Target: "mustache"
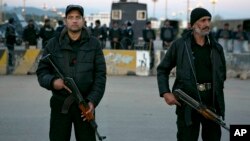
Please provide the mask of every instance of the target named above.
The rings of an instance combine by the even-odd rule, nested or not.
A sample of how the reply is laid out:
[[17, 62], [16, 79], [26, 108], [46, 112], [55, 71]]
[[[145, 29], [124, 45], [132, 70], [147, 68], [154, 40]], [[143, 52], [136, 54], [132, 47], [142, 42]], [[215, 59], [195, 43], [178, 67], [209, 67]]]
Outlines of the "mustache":
[[207, 26], [203, 28], [201, 29], [203, 30], [209, 30], [210, 28], [211, 27]]

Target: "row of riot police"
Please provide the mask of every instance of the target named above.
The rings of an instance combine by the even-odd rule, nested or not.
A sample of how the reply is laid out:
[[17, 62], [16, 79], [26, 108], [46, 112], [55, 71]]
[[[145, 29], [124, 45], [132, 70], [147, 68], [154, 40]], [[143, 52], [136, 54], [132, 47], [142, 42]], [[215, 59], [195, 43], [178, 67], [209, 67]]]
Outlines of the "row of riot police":
[[[25, 26], [22, 32], [22, 39], [24, 43], [26, 48], [30, 47], [31, 46], [37, 47], [38, 39], [41, 38], [42, 40], [42, 47], [44, 48], [50, 38], [51, 39], [56, 33], [56, 32], [52, 26], [51, 27], [50, 19], [45, 19], [45, 21], [44, 26], [43, 26], [40, 28], [38, 28], [35, 24], [34, 20], [30, 19], [28, 22], [27, 26]], [[5, 43], [8, 50], [8, 57], [7, 74], [11, 74], [13, 71], [15, 66], [14, 47], [16, 43], [17, 45], [16, 38], [16, 22], [14, 18], [9, 18], [7, 26], [5, 30], [5, 39], [6, 39]]]
[[223, 47], [224, 53], [226, 54], [230, 52], [235, 53], [240, 53], [247, 52], [249, 51], [248, 46], [249, 37], [247, 33], [243, 28], [242, 24], [237, 25], [237, 27], [236, 31], [231, 30], [230, 27], [229, 23], [225, 23], [223, 27], [224, 28], [219, 29], [215, 34], [216, 37], [218, 41]]
[[[144, 30], [143, 28], [142, 35], [143, 33], [144, 46], [144, 50], [149, 50], [150, 54], [150, 71], [154, 66], [154, 59], [155, 61], [154, 54], [154, 40], [156, 39], [156, 35], [154, 30], [152, 29], [152, 25], [150, 21], [148, 21], [147, 23], [146, 21], [146, 26]], [[165, 50], [169, 48], [173, 40], [175, 39], [176, 35], [174, 29], [170, 24], [170, 22], [167, 18], [164, 22], [164, 24], [160, 29], [160, 38], [162, 41], [162, 48]]]
[[126, 24], [121, 28], [120, 29], [117, 22], [113, 22], [112, 24], [112, 28], [110, 28], [109, 33], [109, 38], [111, 46], [111, 49], [133, 49], [134, 39], [134, 32], [132, 28], [132, 24], [129, 22]]
[[[109, 40], [111, 49], [135, 49], [134, 44], [135, 44], [134, 39], [134, 31], [132, 27], [132, 23], [128, 22], [120, 26], [114, 21], [108, 29], [105, 25], [101, 26], [100, 20], [95, 20], [95, 27], [91, 26], [88, 28], [91, 33], [91, 35], [96, 37], [101, 43], [102, 48], [106, 48], [106, 41]], [[36, 25], [34, 20], [30, 19], [27, 25], [23, 31], [22, 37], [26, 47], [34, 46], [37, 47], [38, 39], [41, 38], [42, 40], [42, 48], [44, 48], [49, 40], [57, 34], [61, 32], [64, 27], [63, 21], [59, 20], [57, 28], [54, 28], [51, 24], [50, 19], [45, 19], [44, 24], [45, 25], [40, 28]], [[152, 29], [150, 21], [147, 21], [145, 27], [142, 32], [144, 43], [143, 50], [149, 50], [151, 57], [151, 68], [153, 67], [154, 57], [154, 43], [153, 43], [156, 38], [155, 30]], [[172, 26], [170, 26], [170, 21], [166, 20], [163, 27], [162, 26], [160, 36], [162, 43], [163, 49], [167, 49], [175, 37], [174, 30]], [[9, 65], [14, 66], [12, 65], [13, 61], [12, 52], [14, 52], [14, 45], [12, 46], [8, 45], [9, 51], [11, 54], [9, 54]], [[12, 25], [14, 21], [9, 20], [12, 22], [8, 25]], [[14, 26], [9, 26], [13, 27], [14, 30]]]
[[[28, 22], [28, 25], [24, 28], [22, 37], [26, 47], [33, 46], [37, 47], [38, 39], [41, 38], [42, 40], [42, 47], [43, 49], [46, 45], [49, 39], [51, 39], [57, 33], [56, 31], [51, 24], [51, 23], [50, 19], [45, 19], [44, 24], [41, 28], [40, 28], [35, 25], [35, 21], [32, 19], [31, 18]], [[58, 22], [61, 23], [61, 21]]]
[[117, 22], [113, 22], [110, 28], [107, 28], [105, 24], [102, 27], [100, 20], [96, 20], [95, 23], [95, 27], [91, 27], [93, 26], [92, 24], [89, 28], [89, 30], [93, 36], [95, 36], [101, 42], [102, 48], [106, 48], [106, 44], [107, 38], [110, 42], [111, 49], [132, 49], [133, 47], [134, 39], [133, 41], [134, 36], [134, 32], [132, 28], [132, 24], [129, 22], [128, 22], [121, 27], [119, 26]]

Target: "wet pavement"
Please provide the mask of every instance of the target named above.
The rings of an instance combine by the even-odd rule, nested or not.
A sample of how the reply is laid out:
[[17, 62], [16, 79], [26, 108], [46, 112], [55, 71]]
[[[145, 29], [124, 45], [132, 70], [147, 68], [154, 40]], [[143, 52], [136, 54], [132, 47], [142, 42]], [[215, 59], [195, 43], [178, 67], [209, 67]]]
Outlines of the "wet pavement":
[[[176, 140], [176, 123], [175, 107], [166, 105], [162, 98], [159, 97], [157, 84], [155, 76], [146, 77], [130, 76], [108, 76], [105, 95], [97, 109], [96, 116], [100, 134], [108, 136], [107, 137], [106, 141], [172, 141]], [[49, 118], [50, 114], [49, 101], [51, 95], [50, 91], [41, 88], [38, 83], [35, 75], [24, 75], [20, 76], [8, 75], [0, 75], [0, 141], [48, 141]], [[226, 123], [235, 124], [250, 124], [250, 80], [228, 79], [225, 84], [226, 116]], [[222, 141], [229, 141], [229, 133], [222, 128]], [[75, 141], [73, 131], [72, 132], [72, 141]], [[174, 78], [171, 78], [170, 83], [173, 84]]]

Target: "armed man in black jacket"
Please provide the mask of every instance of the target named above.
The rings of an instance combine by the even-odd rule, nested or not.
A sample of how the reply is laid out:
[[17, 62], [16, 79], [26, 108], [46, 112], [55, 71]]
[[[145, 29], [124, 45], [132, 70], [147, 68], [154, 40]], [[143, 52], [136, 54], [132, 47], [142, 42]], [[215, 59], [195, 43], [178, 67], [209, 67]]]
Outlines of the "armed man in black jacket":
[[155, 62], [154, 53], [154, 41], [156, 38], [155, 32], [152, 28], [151, 21], [147, 21], [146, 23], [146, 27], [142, 30], [143, 39], [145, 43], [144, 44], [144, 50], [148, 50], [150, 53], [150, 70], [152, 70], [154, 66], [154, 60]]
[[[200, 124], [202, 124], [202, 139], [205, 141], [219, 141], [221, 137], [221, 129], [219, 125], [201, 115], [193, 109], [176, 98], [172, 93], [176, 89], [181, 89], [193, 98], [206, 106], [217, 114], [224, 118], [225, 109], [224, 94], [223, 90], [226, 77], [226, 64], [222, 46], [217, 42], [210, 32], [211, 22], [211, 14], [206, 9], [200, 8], [196, 8], [191, 13], [191, 21], [192, 31], [188, 32], [181, 38], [173, 42], [173, 43], [160, 64], [157, 69], [157, 76], [160, 96], [163, 97], [168, 105], [177, 105], [176, 111], [177, 117], [177, 127], [178, 131], [177, 136], [177, 141], [197, 141], [199, 136]], [[171, 92], [169, 86], [169, 77], [170, 71], [176, 66], [176, 78]]]
[[[106, 81], [106, 66], [104, 56], [99, 42], [95, 37], [91, 37], [87, 30], [84, 27], [84, 11], [82, 7], [78, 5], [70, 5], [66, 7], [65, 20], [66, 26], [61, 33], [49, 41], [44, 50], [43, 57], [51, 53], [51, 57], [64, 76], [73, 78], [83, 97], [88, 102], [89, 108], [89, 112], [93, 112], [101, 100], [104, 94]], [[76, 101], [74, 99], [70, 99], [71, 91], [66, 85], [63, 80], [59, 78], [54, 69], [48, 61], [40, 61], [37, 71], [38, 80], [40, 85], [45, 88], [52, 91], [52, 96], [50, 102], [51, 111], [50, 130], [50, 141], [69, 141], [71, 136], [72, 122], [74, 125], [75, 133], [77, 141], [95, 141], [95, 131], [91, 127], [89, 122], [85, 121], [81, 118], [81, 112]], [[67, 109], [67, 113], [61, 113]]]
[[14, 22], [15, 22], [14, 18], [10, 18], [8, 21], [8, 22], [5, 33], [6, 42], [6, 46], [8, 50], [8, 59], [7, 74], [11, 74], [14, 69], [14, 63], [15, 65], [14, 56], [15, 56], [14, 53], [14, 48], [16, 41], [16, 28]]

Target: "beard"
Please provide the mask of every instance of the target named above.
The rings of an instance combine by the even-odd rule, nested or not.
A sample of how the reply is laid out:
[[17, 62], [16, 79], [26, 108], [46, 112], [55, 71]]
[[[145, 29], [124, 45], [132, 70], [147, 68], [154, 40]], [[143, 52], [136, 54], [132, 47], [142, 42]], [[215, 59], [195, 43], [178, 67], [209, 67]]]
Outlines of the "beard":
[[203, 36], [207, 36], [210, 32], [210, 28], [208, 27], [206, 27], [202, 29], [198, 28], [194, 28], [194, 32], [195, 32], [200, 35]]

